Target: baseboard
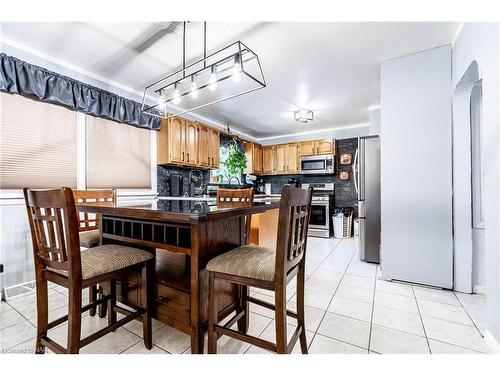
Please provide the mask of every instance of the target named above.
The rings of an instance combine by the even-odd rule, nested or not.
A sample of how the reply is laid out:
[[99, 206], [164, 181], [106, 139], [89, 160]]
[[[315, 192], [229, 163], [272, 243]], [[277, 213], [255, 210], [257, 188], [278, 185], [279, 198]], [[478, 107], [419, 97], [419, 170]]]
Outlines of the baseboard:
[[485, 330], [484, 333], [484, 339], [486, 343], [490, 349], [492, 353], [496, 354], [500, 353], [500, 343], [496, 341], [495, 337], [491, 334], [489, 330]]
[[472, 289], [474, 294], [480, 294], [485, 295], [486, 293], [486, 287], [478, 285], [473, 285]]

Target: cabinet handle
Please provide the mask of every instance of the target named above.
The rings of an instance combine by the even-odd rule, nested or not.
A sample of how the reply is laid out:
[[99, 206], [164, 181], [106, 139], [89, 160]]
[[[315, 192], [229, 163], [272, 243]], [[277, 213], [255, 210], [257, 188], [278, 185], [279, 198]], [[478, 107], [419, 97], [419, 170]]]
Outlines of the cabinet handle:
[[208, 157], [208, 165], [210, 165], [210, 157]]
[[189, 153], [187, 153], [187, 162], [189, 162]]
[[184, 152], [182, 152], [182, 161], [184, 161], [185, 157], [184, 156]]
[[212, 156], [212, 165], [214, 165], [214, 158]]

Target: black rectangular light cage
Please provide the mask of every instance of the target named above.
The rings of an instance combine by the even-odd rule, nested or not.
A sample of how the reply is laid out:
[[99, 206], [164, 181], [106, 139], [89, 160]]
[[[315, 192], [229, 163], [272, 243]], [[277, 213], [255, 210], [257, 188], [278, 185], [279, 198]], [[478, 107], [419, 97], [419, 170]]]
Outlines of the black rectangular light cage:
[[[145, 88], [142, 104], [142, 112], [165, 119], [181, 115], [214, 104], [249, 93], [267, 86], [258, 56], [239, 40], [151, 84]], [[155, 104], [146, 104], [151, 102]]]

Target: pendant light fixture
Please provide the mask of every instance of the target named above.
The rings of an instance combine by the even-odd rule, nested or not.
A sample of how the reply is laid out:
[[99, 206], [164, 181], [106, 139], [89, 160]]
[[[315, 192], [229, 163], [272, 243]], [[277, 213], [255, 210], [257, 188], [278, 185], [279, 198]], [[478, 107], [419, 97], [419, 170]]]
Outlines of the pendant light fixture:
[[144, 91], [142, 106], [142, 112], [166, 119], [197, 110], [266, 87], [265, 79], [258, 56], [244, 44], [240, 41], [236, 41], [208, 55], [206, 49], [206, 22], [203, 23], [203, 32], [204, 40], [203, 57], [190, 65], [186, 66], [186, 22], [183, 22], [182, 68], [147, 86]]
[[314, 121], [314, 115], [312, 110], [304, 109], [300, 109], [294, 112], [294, 120], [298, 122], [306, 123]]

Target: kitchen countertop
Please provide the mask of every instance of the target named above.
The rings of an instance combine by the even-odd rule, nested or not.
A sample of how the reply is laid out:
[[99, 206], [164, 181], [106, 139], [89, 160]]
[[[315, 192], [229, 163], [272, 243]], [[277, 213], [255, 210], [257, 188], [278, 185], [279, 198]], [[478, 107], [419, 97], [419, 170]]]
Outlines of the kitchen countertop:
[[[194, 197], [182, 196], [178, 197], [168, 196], [158, 196], [157, 198], [158, 200], [177, 201], [197, 201], [211, 203], [216, 203], [216, 197]], [[273, 194], [269, 195], [261, 194], [254, 195], [254, 202], [278, 201], [281, 196], [280, 194]]]

